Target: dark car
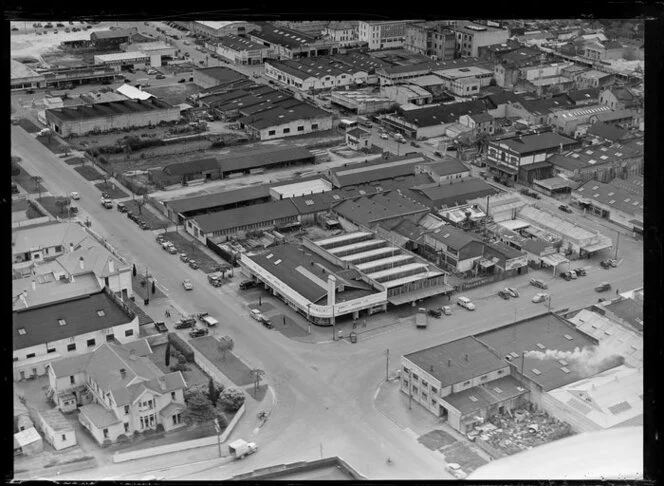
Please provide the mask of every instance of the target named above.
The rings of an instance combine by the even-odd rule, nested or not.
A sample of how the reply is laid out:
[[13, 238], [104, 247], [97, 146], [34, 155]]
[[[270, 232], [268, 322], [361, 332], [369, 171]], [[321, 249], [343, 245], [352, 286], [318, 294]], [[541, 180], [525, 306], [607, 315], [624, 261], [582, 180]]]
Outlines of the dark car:
[[600, 262], [600, 266], [605, 269], [607, 269], [611, 268], [611, 264], [609, 259], [605, 259]]
[[195, 338], [204, 336], [208, 334], [208, 329], [204, 328], [196, 328], [189, 332], [190, 337]]
[[256, 286], [256, 282], [252, 280], [245, 280], [239, 284], [239, 288], [242, 290], [245, 290]]
[[585, 269], [583, 268], [578, 268], [574, 269], [575, 273], [579, 276], [586, 276], [587, 274]]
[[166, 326], [164, 322], [155, 322], [154, 325], [158, 332], [163, 333], [164, 333], [168, 332], [168, 328]]
[[201, 312], [203, 313], [199, 313], [196, 315], [197, 319], [202, 320], [202, 318], [209, 316], [209, 313], [207, 312]]
[[573, 211], [566, 205], [561, 205], [557, 208], [560, 210], [567, 213], [572, 213]]
[[419, 149], [420, 145], [417, 142], [413, 141], [411, 141], [410, 145], [414, 147], [418, 147]]
[[192, 269], [196, 269], [200, 268], [200, 267], [197, 262], [196, 262], [192, 260], [190, 262], [189, 260], [189, 265]]
[[185, 83], [186, 81], [186, 79], [182, 78], [177, 82], [180, 83]]
[[184, 318], [179, 321], [175, 326], [176, 329], [182, 329], [194, 327], [196, 323], [196, 319], [192, 318]]
[[567, 281], [573, 280], [570, 272], [561, 272], [560, 276]]
[[260, 322], [261, 322], [263, 326], [264, 326], [268, 329], [273, 329], [274, 327], [271, 323], [270, 319], [268, 318], [263, 317]]
[[504, 290], [500, 290], [499, 292], [498, 290], [498, 295], [505, 300], [509, 300], [510, 298], [511, 297], [509, 292]]
[[602, 292], [607, 291], [611, 289], [611, 287], [610, 283], [606, 282], [604, 282], [595, 287], [595, 291], [600, 292]]
[[548, 287], [548, 285], [543, 281], [539, 279], [532, 278], [530, 281], [530, 284], [538, 288], [545, 289], [549, 288]]
[[437, 318], [441, 318], [442, 316], [442, 311], [438, 309], [428, 309], [427, 313], [429, 314], [427, 315]]

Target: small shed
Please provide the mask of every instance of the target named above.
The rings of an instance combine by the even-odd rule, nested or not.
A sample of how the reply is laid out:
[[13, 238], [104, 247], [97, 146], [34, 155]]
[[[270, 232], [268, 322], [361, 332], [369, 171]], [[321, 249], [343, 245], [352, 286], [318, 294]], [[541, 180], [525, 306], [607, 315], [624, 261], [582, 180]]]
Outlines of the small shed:
[[57, 450], [68, 448], [77, 444], [76, 434], [74, 428], [60, 411], [56, 409], [42, 410], [38, 411], [39, 426], [47, 441]]
[[29, 428], [21, 431], [14, 434], [14, 455], [26, 455], [30, 456], [38, 454], [43, 451], [43, 440], [42, 438], [34, 427]]

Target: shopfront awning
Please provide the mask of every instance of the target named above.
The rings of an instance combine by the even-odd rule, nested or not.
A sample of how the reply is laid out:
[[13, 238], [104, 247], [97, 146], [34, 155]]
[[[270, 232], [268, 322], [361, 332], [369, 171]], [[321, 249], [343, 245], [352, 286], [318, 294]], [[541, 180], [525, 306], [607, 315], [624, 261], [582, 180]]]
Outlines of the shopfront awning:
[[493, 267], [495, 264], [495, 262], [491, 260], [486, 259], [482, 259], [478, 261], [479, 266], [485, 269], [487, 269]]
[[441, 294], [450, 293], [455, 289], [449, 285], [438, 285], [438, 286], [422, 288], [415, 291], [405, 293], [388, 297], [388, 302], [393, 305], [400, 305]]
[[555, 267], [561, 264], [569, 263], [569, 260], [563, 256], [557, 253], [556, 253], [542, 257], [542, 262], [547, 265]]
[[611, 241], [609, 240], [607, 241], [603, 241], [589, 246], [583, 247], [582, 248], [583, 251], [587, 253], [591, 253], [610, 248], [613, 246]]

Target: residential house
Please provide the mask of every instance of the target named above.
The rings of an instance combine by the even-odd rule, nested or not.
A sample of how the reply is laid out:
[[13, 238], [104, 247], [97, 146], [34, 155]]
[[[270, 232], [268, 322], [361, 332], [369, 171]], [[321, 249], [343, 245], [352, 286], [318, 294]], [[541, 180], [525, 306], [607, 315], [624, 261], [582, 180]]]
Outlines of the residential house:
[[471, 336], [401, 356], [400, 391], [418, 403], [437, 417], [446, 420], [451, 427], [461, 433], [466, 433], [477, 423], [500, 411], [511, 410], [525, 403], [528, 395], [527, 389], [511, 376], [509, 364]]
[[583, 57], [597, 62], [602, 61], [620, 59], [623, 57], [624, 47], [620, 43], [613, 41], [600, 42], [599, 40], [591, 40], [585, 43]]
[[43, 450], [43, 442], [42, 438], [34, 427], [31, 427], [14, 433], [14, 455], [16, 456], [20, 455], [33, 456], [40, 454]]
[[371, 132], [364, 130], [360, 128], [355, 128], [346, 132], [346, 143], [348, 147], [354, 150], [358, 151], [371, 148], [370, 138], [371, 136]]
[[117, 441], [119, 436], [155, 429], [160, 425], [167, 431], [183, 426], [181, 415], [185, 408], [183, 392], [187, 385], [180, 371], [164, 374], [147, 356], [153, 352], [146, 340], [142, 340], [130, 346], [122, 346], [106, 343], [86, 354], [54, 361], [49, 367], [49, 388], [58, 404], [73, 396], [79, 411], [79, 421], [100, 445]]
[[494, 135], [495, 127], [495, 119], [488, 113], [479, 113], [481, 114], [467, 115], [462, 115], [459, 119], [459, 123], [472, 129], [474, 137], [489, 136]]
[[606, 105], [616, 111], [631, 109], [638, 110], [642, 108], [642, 99], [633, 93], [629, 88], [623, 87], [615, 87], [601, 91], [599, 99], [601, 104]]

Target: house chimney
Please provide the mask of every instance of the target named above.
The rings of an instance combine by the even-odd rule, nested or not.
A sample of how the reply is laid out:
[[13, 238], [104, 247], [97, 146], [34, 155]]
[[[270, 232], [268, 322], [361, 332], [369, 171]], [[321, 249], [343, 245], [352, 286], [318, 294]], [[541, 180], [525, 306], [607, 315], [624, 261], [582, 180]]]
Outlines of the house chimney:
[[135, 361], [136, 359], [136, 353], [135, 349], [131, 349], [130, 352], [130, 360]]
[[334, 306], [335, 304], [335, 297], [336, 281], [336, 277], [332, 275], [328, 275], [328, 286], [327, 305]]
[[109, 269], [109, 273], [112, 274], [115, 272], [114, 265], [114, 261], [111, 259], [109, 259], [108, 264]]
[[73, 274], [72, 274], [70, 275], [69, 276], [69, 282], [71, 283], [75, 283], [75, 279]]
[[33, 278], [32, 283], [32, 289], [33, 291], [36, 290], [36, 282]]
[[84, 258], [82, 255], [79, 259], [79, 265], [81, 270], [84, 270]]
[[120, 368], [120, 373], [122, 378], [124, 379], [126, 376], [126, 369], [122, 368], [121, 370]]

